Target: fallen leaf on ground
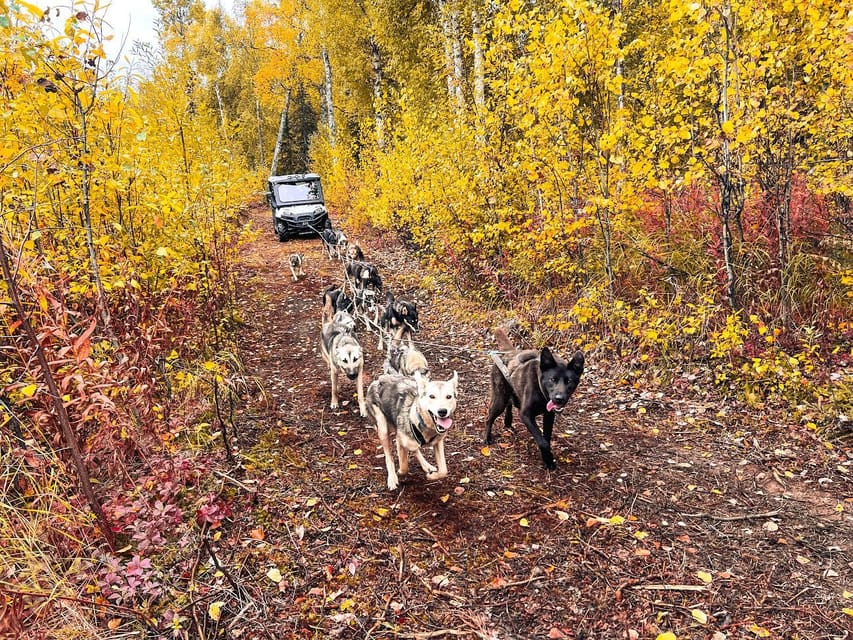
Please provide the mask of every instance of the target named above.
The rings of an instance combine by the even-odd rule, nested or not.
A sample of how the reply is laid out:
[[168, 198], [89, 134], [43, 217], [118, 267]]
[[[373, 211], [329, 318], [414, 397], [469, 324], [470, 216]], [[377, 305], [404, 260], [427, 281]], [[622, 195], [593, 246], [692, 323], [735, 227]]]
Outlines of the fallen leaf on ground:
[[708, 618], [707, 614], [703, 611], [699, 609], [692, 609], [691, 612], [693, 619], [703, 625], [707, 624]]
[[700, 570], [696, 575], [703, 583], [708, 584], [713, 581], [713, 576], [708, 572]]

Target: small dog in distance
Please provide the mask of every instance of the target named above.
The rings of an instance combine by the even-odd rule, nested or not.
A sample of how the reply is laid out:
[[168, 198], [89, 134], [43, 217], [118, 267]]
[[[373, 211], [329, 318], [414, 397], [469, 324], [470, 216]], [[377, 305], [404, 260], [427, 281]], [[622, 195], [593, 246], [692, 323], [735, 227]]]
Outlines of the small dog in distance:
[[289, 266], [292, 276], [294, 282], [298, 281], [299, 276], [305, 276], [304, 265], [304, 255], [300, 253], [293, 253], [289, 255]]

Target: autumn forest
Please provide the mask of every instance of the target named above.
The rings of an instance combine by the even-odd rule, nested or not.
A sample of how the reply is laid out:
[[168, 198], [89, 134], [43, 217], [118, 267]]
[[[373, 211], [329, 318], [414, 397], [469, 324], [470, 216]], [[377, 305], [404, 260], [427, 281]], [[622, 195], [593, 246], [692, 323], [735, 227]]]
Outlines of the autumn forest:
[[[0, 2], [0, 638], [570, 638], [636, 640], [846, 638], [853, 630], [853, 17], [844, 3], [821, 0], [238, 0], [223, 10], [197, 0], [155, 0], [158, 43], [123, 42], [107, 2]], [[329, 410], [329, 375], [318, 350], [322, 290], [343, 280], [343, 262], [329, 257], [317, 236], [277, 242], [263, 193], [268, 175], [318, 172], [331, 218], [378, 265], [387, 289], [417, 299], [424, 327], [417, 338], [438, 377], [461, 376], [460, 412], [448, 441], [450, 477], [429, 483], [416, 468], [397, 494], [386, 490], [376, 434], [345, 385], [343, 407]], [[556, 471], [545, 470], [523, 425], [504, 430], [495, 444], [482, 441], [495, 327], [509, 320], [521, 347], [586, 353], [587, 370], [555, 429]], [[383, 372], [368, 323], [362, 331], [368, 381]], [[307, 276], [292, 280], [286, 262], [292, 251], [305, 256]]]

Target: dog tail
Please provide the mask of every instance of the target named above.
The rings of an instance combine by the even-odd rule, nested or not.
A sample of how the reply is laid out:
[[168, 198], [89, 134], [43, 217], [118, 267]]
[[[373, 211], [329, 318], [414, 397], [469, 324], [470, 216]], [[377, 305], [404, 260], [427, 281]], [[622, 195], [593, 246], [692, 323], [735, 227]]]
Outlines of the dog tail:
[[509, 337], [509, 330], [507, 326], [500, 326], [495, 329], [494, 333], [499, 349], [503, 351], [511, 351], [517, 348], [513, 345]]

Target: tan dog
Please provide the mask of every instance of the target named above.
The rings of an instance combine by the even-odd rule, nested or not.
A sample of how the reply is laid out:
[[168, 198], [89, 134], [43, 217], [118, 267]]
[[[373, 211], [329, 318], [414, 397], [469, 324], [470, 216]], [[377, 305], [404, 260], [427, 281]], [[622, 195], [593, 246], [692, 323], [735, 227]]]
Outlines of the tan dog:
[[[413, 453], [429, 480], [438, 480], [446, 477], [448, 472], [444, 447], [444, 440], [453, 422], [452, 417], [457, 407], [458, 377], [455, 372], [449, 381], [427, 381], [418, 372], [411, 378], [394, 374], [380, 376], [370, 384], [367, 393], [367, 410], [376, 423], [378, 436], [383, 449], [386, 465], [388, 490], [396, 490], [400, 484], [390, 444], [390, 439], [395, 433], [400, 475], [408, 474], [409, 453]], [[433, 448], [437, 467], [431, 464], [423, 457], [422, 448]]]
[[305, 276], [304, 265], [304, 255], [299, 253], [294, 253], [289, 255], [289, 265], [293, 281], [296, 282], [299, 276]]

